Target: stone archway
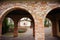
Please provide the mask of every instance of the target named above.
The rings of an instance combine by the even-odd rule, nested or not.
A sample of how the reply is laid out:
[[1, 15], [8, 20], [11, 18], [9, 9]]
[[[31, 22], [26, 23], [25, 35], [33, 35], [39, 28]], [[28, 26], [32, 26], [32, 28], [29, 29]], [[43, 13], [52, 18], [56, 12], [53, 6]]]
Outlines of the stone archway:
[[[60, 21], [59, 23], [60, 18], [59, 14], [60, 16], [60, 7], [58, 7], [56, 8], [51, 10], [46, 16], [46, 18], [50, 19], [52, 23], [52, 34], [54, 37], [58, 37], [56, 36], [60, 37], [59, 35], [60, 35], [59, 29], [60, 31], [59, 25]], [[47, 40], [47, 39], [46, 38], [46, 40]]]
[[[35, 29], [34, 24], [35, 26], [34, 19], [31, 17], [33, 16], [25, 16], [21, 17], [21, 18], [18, 23], [18, 25], [22, 28], [25, 28], [23, 27], [27, 28], [31, 29], [29, 30], [33, 29], [31, 32], [33, 31], [33, 37], [35, 37]], [[19, 25], [19, 24], [20, 24], [21, 25]]]
[[14, 30], [14, 20], [13, 22], [12, 18], [8, 17], [5, 17], [2, 23], [2, 36], [5, 36], [3, 35], [10, 36], [5, 34], [10, 34], [11, 38], [12, 37], [14, 36], [12, 35]]
[[[9, 17], [13, 19], [14, 23], [14, 37], [17, 37], [18, 35], [18, 22], [20, 18], [21, 20], [21, 17], [28, 17], [32, 19], [33, 19], [34, 22], [34, 20], [32, 16], [29, 12], [24, 9], [18, 8], [13, 8], [5, 12], [2, 16], [0, 20], [1, 21], [0, 24], [1, 28], [0, 29], [0, 36], [2, 32], [2, 23], [5, 17]], [[34, 26], [33, 29], [33, 35], [35, 38], [35, 28]], [[35, 26], [35, 24], [33, 25]]]

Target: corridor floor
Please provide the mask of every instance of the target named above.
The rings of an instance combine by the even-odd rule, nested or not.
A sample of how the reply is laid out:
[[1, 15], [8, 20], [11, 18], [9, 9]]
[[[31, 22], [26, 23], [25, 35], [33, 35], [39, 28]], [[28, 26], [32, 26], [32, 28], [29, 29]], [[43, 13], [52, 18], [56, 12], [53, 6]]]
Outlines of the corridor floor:
[[30, 34], [30, 36], [22, 38], [18, 37], [12, 38], [14, 37], [5, 37], [7, 36], [3, 37], [2, 36], [2, 39], [0, 39], [1, 40], [34, 40], [34, 39]]
[[60, 38], [56, 37], [46, 37], [45, 40], [60, 40]]
[[60, 40], [60, 38], [56, 37], [53, 37], [52, 34], [52, 28], [50, 27], [46, 27], [45, 30], [45, 40]]
[[[31, 31], [33, 31], [29, 29], [25, 34], [24, 36], [20, 37], [12, 37], [2, 36], [2, 39], [0, 37], [0, 40], [30, 40], [34, 40], [33, 36], [30, 34], [32, 34]], [[60, 38], [51, 36], [52, 35], [51, 32], [53, 30], [49, 30], [52, 28], [50, 26], [49, 28], [45, 28], [45, 40], [60, 40]]]
[[31, 28], [32, 29], [28, 28], [27, 30], [29, 30], [24, 33], [18, 33], [18, 37], [14, 37], [3, 35], [1, 39], [0, 37], [0, 40], [34, 40], [33, 33], [33, 29]]
[[[9, 37], [4, 36], [6, 37], [2, 37], [2, 39], [0, 39], [1, 40], [34, 40], [34, 39], [30, 34], [30, 36], [22, 38], [16, 37], [17, 38]], [[60, 38], [52, 37], [46, 37], [45, 40], [60, 40]]]

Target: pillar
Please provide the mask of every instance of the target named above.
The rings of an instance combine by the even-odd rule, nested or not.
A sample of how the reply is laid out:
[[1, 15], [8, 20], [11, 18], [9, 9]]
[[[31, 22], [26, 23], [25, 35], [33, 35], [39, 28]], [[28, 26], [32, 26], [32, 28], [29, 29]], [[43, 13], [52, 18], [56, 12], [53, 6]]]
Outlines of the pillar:
[[2, 23], [0, 19], [0, 38], [2, 35]]
[[14, 37], [17, 37], [18, 35], [18, 22], [16, 21], [14, 21]]
[[52, 28], [53, 36], [57, 36], [57, 25], [56, 20], [53, 20], [52, 23]]
[[1, 40], [2, 34], [2, 21], [0, 19], [0, 40]]
[[33, 27], [33, 36], [35, 39], [35, 27]]

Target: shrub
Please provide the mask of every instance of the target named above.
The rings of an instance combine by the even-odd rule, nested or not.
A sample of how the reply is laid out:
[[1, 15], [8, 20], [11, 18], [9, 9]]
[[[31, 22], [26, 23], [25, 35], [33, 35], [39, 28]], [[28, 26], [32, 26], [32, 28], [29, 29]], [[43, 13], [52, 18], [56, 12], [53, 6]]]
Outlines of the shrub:
[[17, 31], [20, 33], [23, 33], [27, 31], [27, 28], [21, 28]]

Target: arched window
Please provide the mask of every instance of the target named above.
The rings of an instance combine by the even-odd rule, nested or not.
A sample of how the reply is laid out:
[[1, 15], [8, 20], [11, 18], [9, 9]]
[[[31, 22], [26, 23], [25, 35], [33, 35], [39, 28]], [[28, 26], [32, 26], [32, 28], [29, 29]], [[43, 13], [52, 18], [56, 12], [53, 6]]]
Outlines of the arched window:
[[21, 18], [20, 22], [20, 26], [24, 26], [22, 27], [27, 26], [31, 26], [31, 19], [27, 17], [23, 17], [25, 18]]

